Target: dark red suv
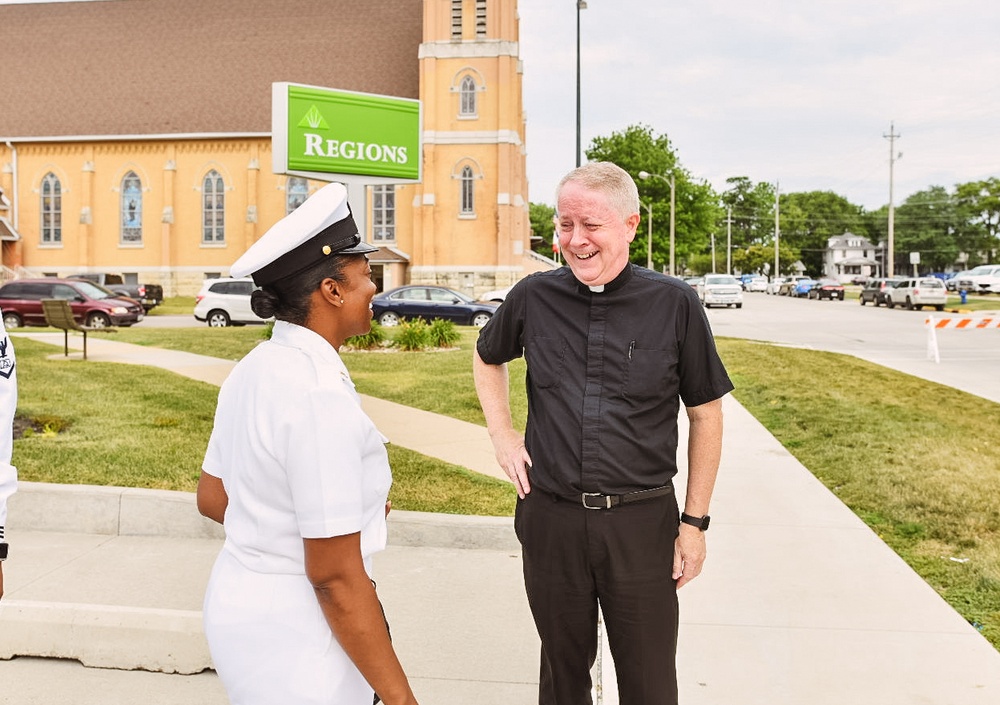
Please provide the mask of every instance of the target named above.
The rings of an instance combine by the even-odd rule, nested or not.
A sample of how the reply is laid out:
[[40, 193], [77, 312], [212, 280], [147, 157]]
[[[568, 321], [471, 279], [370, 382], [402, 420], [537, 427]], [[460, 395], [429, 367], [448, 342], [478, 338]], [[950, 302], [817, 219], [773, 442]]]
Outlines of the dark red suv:
[[97, 328], [112, 326], [129, 326], [142, 320], [145, 314], [142, 305], [131, 299], [120, 296], [98, 285], [85, 281], [51, 278], [14, 280], [0, 287], [0, 307], [4, 328], [9, 329], [24, 326], [45, 326], [46, 322], [42, 307], [42, 299], [63, 299], [69, 302], [75, 319], [78, 323]]

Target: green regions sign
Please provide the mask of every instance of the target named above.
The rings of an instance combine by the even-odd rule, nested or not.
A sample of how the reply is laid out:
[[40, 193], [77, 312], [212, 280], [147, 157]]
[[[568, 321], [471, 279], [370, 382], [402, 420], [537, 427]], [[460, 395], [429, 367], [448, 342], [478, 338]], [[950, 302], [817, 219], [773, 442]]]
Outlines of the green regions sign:
[[306, 172], [329, 174], [346, 174], [418, 181], [421, 175], [421, 106], [418, 100], [338, 90], [287, 83], [274, 83], [272, 90], [272, 144], [275, 173]]

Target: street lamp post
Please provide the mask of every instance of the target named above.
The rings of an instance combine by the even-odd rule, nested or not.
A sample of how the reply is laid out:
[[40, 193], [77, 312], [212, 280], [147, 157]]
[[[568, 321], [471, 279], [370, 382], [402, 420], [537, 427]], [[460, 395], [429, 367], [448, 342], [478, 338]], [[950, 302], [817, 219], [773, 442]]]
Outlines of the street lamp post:
[[[654, 174], [644, 171], [640, 171], [638, 175], [640, 179], [646, 180], [650, 178], [658, 178], [667, 182], [670, 187], [670, 213], [669, 230], [669, 274], [675, 277], [675, 177], [672, 171], [669, 176]], [[651, 261], [651, 230], [650, 235], [649, 268], [652, 268]]]
[[646, 204], [647, 212], [647, 269], [652, 269], [652, 199]]
[[576, 4], [577, 12], [576, 43], [576, 155], [575, 157], [576, 167], [581, 166], [581, 75], [580, 52], [580, 11], [587, 8], [587, 4], [585, 0], [577, 0]]

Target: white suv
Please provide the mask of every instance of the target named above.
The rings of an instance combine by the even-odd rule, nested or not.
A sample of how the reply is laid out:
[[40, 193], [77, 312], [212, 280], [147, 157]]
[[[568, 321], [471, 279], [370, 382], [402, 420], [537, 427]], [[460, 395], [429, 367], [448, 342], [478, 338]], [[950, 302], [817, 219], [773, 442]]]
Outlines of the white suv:
[[743, 291], [739, 281], [730, 275], [720, 274], [707, 274], [698, 285], [699, 297], [706, 308], [713, 306], [733, 306], [737, 308], [742, 308], [743, 300]]
[[261, 324], [267, 322], [252, 312], [250, 305], [251, 294], [256, 287], [251, 278], [219, 278], [206, 280], [196, 298], [196, 304], [194, 308], [194, 317], [199, 321], [206, 321], [210, 327], [225, 327], [231, 325], [238, 326], [250, 323]]
[[925, 306], [933, 306], [939, 311], [943, 311], [947, 298], [947, 291], [942, 281], [932, 277], [908, 278], [899, 280], [892, 288], [887, 288], [884, 293], [885, 303], [888, 308], [892, 308], [896, 305], [903, 305], [907, 310], [921, 309]]

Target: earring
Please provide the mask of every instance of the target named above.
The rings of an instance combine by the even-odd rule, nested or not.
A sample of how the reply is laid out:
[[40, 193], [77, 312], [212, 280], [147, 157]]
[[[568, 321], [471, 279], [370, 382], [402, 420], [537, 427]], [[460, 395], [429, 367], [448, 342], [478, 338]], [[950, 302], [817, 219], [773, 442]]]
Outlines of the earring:
[[346, 301], [342, 298], [341, 297], [340, 302], [343, 305], [345, 302]]

